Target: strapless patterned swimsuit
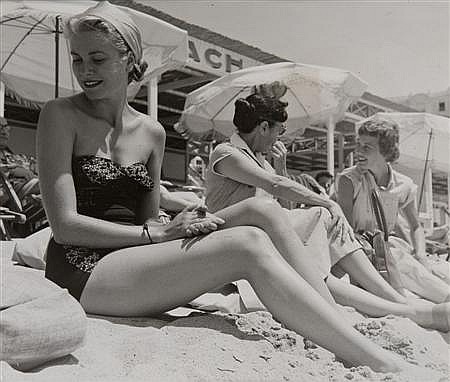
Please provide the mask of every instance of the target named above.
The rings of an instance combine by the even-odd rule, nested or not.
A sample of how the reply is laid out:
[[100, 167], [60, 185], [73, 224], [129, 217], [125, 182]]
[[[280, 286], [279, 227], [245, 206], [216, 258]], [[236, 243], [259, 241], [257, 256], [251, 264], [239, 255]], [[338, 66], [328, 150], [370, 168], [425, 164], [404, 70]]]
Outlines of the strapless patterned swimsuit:
[[[77, 200], [77, 210], [79, 214], [124, 224], [134, 224], [136, 205], [137, 201], [142, 194], [153, 189], [154, 184], [148, 173], [146, 166], [140, 162], [125, 166], [120, 165], [109, 159], [90, 155], [73, 157], [72, 164], [72, 170]], [[45, 276], [60, 286], [67, 289], [78, 300], [91, 273], [98, 261], [118, 248], [95, 248], [57, 244], [52, 237], [48, 245]]]

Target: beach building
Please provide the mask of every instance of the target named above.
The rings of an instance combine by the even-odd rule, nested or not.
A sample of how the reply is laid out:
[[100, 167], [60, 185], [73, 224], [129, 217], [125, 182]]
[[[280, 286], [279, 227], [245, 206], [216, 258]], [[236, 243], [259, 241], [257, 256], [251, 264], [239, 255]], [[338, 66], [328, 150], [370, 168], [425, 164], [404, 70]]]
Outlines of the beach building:
[[406, 96], [402, 97], [398, 97], [392, 98], [393, 101], [415, 109], [420, 111], [443, 116], [450, 117], [450, 87], [448, 89], [440, 92], [422, 93], [413, 94]]

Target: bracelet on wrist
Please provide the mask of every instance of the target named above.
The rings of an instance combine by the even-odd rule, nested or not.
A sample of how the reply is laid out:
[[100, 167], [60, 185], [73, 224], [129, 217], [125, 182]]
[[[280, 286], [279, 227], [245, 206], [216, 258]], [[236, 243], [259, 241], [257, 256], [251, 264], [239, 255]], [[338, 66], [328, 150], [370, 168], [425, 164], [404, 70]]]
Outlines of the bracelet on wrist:
[[144, 233], [147, 237], [150, 243], [151, 244], [155, 243], [154, 242], [151, 236], [149, 231], [149, 227], [147, 223], [144, 223], [143, 226], [143, 235]]

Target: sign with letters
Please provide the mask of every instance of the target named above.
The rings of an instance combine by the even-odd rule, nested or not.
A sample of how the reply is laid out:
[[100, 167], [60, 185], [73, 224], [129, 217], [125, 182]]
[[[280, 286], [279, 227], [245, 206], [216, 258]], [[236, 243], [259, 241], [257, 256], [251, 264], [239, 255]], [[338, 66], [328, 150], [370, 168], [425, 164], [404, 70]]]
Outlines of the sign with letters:
[[190, 36], [188, 40], [189, 52], [188, 66], [200, 70], [213, 74], [219, 75], [220, 76], [244, 68], [264, 64], [254, 59], [250, 58], [243, 55], [213, 44], [204, 41]]

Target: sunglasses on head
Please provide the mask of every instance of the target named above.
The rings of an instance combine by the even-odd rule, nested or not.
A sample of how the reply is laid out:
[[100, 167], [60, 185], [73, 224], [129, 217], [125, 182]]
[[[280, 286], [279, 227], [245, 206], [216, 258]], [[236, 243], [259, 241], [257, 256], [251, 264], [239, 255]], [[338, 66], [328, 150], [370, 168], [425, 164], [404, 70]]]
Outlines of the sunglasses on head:
[[369, 132], [375, 132], [379, 130], [382, 131], [391, 130], [395, 130], [395, 125], [393, 125], [385, 121], [379, 121], [377, 122], [367, 123], [363, 125], [364, 129]]
[[369, 132], [376, 132], [380, 126], [381, 125], [375, 124], [366, 124], [365, 126], [364, 124], [364, 129]]

